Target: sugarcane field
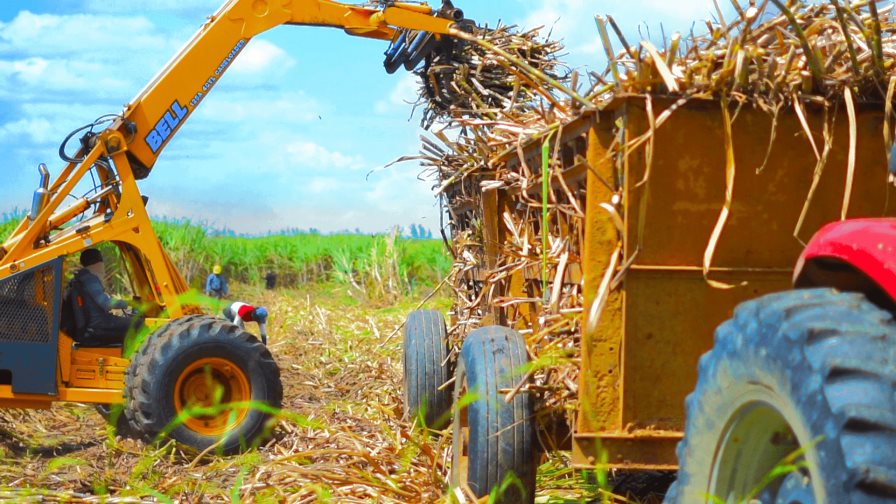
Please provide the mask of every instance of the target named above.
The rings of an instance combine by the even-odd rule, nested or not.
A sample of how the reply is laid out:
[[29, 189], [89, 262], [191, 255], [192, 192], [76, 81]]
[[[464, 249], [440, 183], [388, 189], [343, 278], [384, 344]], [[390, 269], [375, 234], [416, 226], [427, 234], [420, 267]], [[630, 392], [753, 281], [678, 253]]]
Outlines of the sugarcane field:
[[[17, 502], [562, 503], [896, 503], [896, 18], [892, 1], [707, 0], [597, 4], [571, 0], [477, 3], [214, 0], [150, 3], [82, 1], [66, 4], [14, 2], [0, 9], [0, 148], [9, 152], [0, 229], [0, 500]], [[144, 86], [122, 109], [72, 130], [97, 104], [114, 105]], [[35, 158], [57, 150], [62, 162]]]

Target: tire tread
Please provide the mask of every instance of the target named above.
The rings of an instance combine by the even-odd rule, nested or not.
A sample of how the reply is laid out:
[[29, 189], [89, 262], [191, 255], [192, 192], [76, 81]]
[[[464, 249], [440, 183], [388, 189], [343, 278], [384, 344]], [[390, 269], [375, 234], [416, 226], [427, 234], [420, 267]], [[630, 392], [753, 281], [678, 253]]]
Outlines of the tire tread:
[[801, 412], [812, 425], [820, 426], [825, 421], [834, 421], [833, 439], [820, 441], [818, 448], [828, 450], [822, 458], [830, 466], [839, 458], [842, 470], [822, 468], [825, 477], [842, 478], [843, 485], [831, 484], [836, 502], [876, 502], [880, 499], [896, 497], [896, 447], [896, 327], [892, 314], [878, 308], [858, 293], [843, 293], [830, 289], [812, 289], [776, 293], [745, 302], [735, 309], [734, 317], [717, 327], [714, 348], [699, 359], [697, 387], [685, 400], [687, 424], [685, 437], [675, 449], [681, 465], [680, 478], [669, 490], [665, 502], [676, 502], [690, 494], [682, 488], [688, 486], [689, 471], [698, 470], [689, 466], [689, 439], [696, 435], [702, 424], [699, 417], [713, 414], [705, 410], [702, 398], [711, 391], [719, 393], [712, 381], [716, 374], [740, 365], [740, 356], [766, 353], [762, 359], [791, 359], [782, 367], [792, 374], [790, 381], [801, 385], [791, 387], [796, 404], [810, 403], [812, 394], [819, 396], [824, 408]]
[[[134, 355], [126, 372], [126, 401], [125, 414], [132, 427], [146, 440], [154, 440], [165, 430], [171, 420], [159, 411], [160, 400], [153, 385], [166, 377], [159, 375], [160, 370], [180, 353], [204, 341], [213, 341], [220, 345], [236, 347], [245, 355], [251, 355], [257, 365], [255, 370], [262, 375], [258, 377], [264, 385], [265, 396], [262, 400], [276, 409], [282, 405], [283, 392], [279, 369], [269, 350], [253, 336], [227, 321], [210, 316], [190, 315], [170, 322], [151, 334]], [[238, 435], [248, 439], [238, 439], [232, 434], [222, 446], [225, 453], [237, 452], [245, 441], [253, 439], [261, 433], [264, 421], [258, 421]], [[178, 429], [170, 434], [177, 439]], [[204, 449], [203, 445], [193, 448]]]

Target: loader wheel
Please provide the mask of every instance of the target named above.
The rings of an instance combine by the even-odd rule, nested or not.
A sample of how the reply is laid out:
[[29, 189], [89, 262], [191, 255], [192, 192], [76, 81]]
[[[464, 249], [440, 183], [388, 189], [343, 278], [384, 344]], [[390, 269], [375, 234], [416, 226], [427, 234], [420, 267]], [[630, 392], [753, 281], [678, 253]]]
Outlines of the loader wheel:
[[676, 450], [680, 465], [679, 475], [666, 497], [666, 503], [728, 502], [813, 503], [857, 503], [892, 502], [896, 497], [896, 367], [896, 325], [891, 314], [876, 307], [859, 293], [841, 293], [826, 288], [775, 293], [740, 305], [732, 318], [715, 331], [715, 347], [700, 359], [698, 380], [694, 392], [687, 397], [685, 437]]
[[411, 422], [416, 417], [421, 418], [427, 427], [441, 430], [450, 420], [451, 392], [449, 388], [440, 389], [450, 378], [446, 323], [440, 312], [433, 310], [417, 310], [409, 314], [404, 329], [403, 356], [405, 402], [405, 414]]
[[169, 323], [150, 336], [131, 361], [126, 378], [128, 400], [126, 413], [131, 424], [147, 437], [156, 438], [167, 435], [180, 443], [198, 450], [204, 450], [215, 444], [222, 453], [231, 454], [250, 447], [265, 436], [271, 408], [279, 408], [282, 401], [282, 387], [279, 370], [267, 348], [248, 332], [222, 319], [201, 315], [186, 317]]
[[112, 405], [110, 404], [96, 404], [95, 409], [100, 416], [104, 419], [107, 425], [114, 428], [113, 434], [124, 438], [139, 437], [138, 433], [131, 426], [124, 411], [124, 406], [119, 404]]
[[470, 490], [477, 498], [493, 494], [496, 498], [489, 502], [512, 503], [530, 503], [534, 501], [536, 463], [538, 458], [535, 441], [534, 420], [534, 400], [528, 392], [518, 392], [509, 404], [505, 399], [506, 393], [516, 388], [524, 378], [527, 354], [525, 341], [519, 333], [505, 327], [489, 326], [472, 331], [464, 342], [455, 375], [454, 403], [457, 409], [453, 418], [451, 485], [464, 491]]

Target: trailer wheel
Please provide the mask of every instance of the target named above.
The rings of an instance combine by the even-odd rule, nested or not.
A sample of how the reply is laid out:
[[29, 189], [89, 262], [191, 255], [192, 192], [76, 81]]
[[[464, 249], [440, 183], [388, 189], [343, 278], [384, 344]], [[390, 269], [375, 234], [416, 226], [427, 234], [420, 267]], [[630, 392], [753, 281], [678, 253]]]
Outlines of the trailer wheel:
[[715, 348], [700, 359], [698, 380], [694, 392], [687, 397], [685, 437], [677, 449], [680, 466], [679, 475], [666, 497], [666, 502], [697, 503], [717, 498], [724, 502], [847, 503], [892, 502], [896, 497], [896, 371], [896, 327], [892, 315], [871, 304], [861, 294], [814, 288], [773, 294], [739, 305], [733, 319], [722, 324], [715, 333]]
[[433, 310], [417, 310], [409, 314], [404, 329], [403, 354], [405, 404], [405, 414], [410, 421], [419, 416], [429, 428], [440, 429], [447, 425], [450, 418], [451, 392], [449, 388], [440, 389], [450, 378], [446, 323], [440, 312]]
[[533, 502], [535, 490], [535, 472], [538, 455], [536, 448], [534, 425], [534, 400], [528, 392], [518, 392], [509, 404], [505, 399], [507, 392], [516, 388], [524, 378], [524, 366], [528, 361], [525, 341], [519, 333], [505, 327], [489, 326], [472, 331], [464, 342], [455, 375], [454, 403], [457, 409], [454, 413], [453, 422], [451, 481], [452, 487], [470, 490], [477, 497], [495, 494], [495, 502], [516, 503]]
[[192, 316], [170, 322], [151, 335], [133, 357], [126, 376], [127, 418], [141, 434], [151, 439], [166, 436], [197, 450], [204, 450], [215, 444], [220, 452], [230, 454], [250, 447], [265, 437], [271, 408], [280, 408], [282, 400], [282, 387], [279, 370], [267, 348], [248, 332], [224, 320], [207, 316]]

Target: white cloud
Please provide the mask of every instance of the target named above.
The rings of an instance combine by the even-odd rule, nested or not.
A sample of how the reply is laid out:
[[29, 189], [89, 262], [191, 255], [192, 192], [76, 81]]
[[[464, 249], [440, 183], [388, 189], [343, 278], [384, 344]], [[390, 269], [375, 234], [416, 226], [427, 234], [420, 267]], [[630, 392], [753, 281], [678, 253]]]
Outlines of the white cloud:
[[131, 16], [34, 14], [28, 11], [21, 11], [13, 20], [0, 28], [0, 53], [13, 52], [46, 56], [65, 55], [78, 55], [82, 58], [85, 52], [92, 57], [121, 61], [121, 53], [111, 48], [120, 47], [125, 40], [128, 47], [136, 47], [149, 48], [170, 46], [169, 42], [154, 34], [153, 24], [144, 17]]
[[591, 29], [582, 21], [593, 18], [595, 5], [583, 0], [544, 0], [536, 10], [530, 11], [527, 17], [519, 23], [527, 29], [543, 26], [542, 35], [546, 35], [550, 32], [553, 39], [561, 38], [569, 43], [570, 36], [576, 37], [578, 30]]
[[418, 179], [420, 168], [413, 163], [394, 165], [388, 169], [378, 171], [369, 177], [371, 186], [365, 193], [365, 200], [375, 208], [377, 212], [392, 213], [409, 212], [406, 218], [416, 222], [431, 215], [437, 215], [436, 204], [437, 200], [431, 189], [433, 183], [429, 181], [422, 181]]
[[133, 89], [134, 85], [127, 74], [122, 75], [108, 72], [103, 64], [83, 60], [49, 59], [37, 57], [30, 57], [17, 60], [0, 60], [0, 82], [7, 84], [0, 92], [0, 97], [6, 98], [23, 97], [34, 97], [34, 99], [46, 99], [49, 94], [74, 93], [94, 98], [121, 98]]
[[419, 77], [409, 72], [401, 74], [387, 99], [377, 101], [375, 105], [375, 112], [382, 114], [387, 113], [396, 109], [402, 110], [406, 109], [408, 105], [416, 102], [419, 95], [420, 82]]
[[[380, 48], [376, 48], [376, 68], [356, 64], [367, 47], [334, 31], [323, 48], [316, 29], [302, 27], [252, 41], [168, 148], [152, 176], [140, 185], [151, 198], [150, 211], [177, 217], [188, 217], [247, 233], [287, 227], [384, 231], [394, 224], [421, 223], [435, 230], [439, 212], [429, 183], [416, 180], [419, 168], [412, 163], [375, 172], [366, 180], [367, 170], [419, 149], [417, 120], [406, 120], [419, 85], [412, 74], [387, 76], [378, 66]], [[0, 23], [0, 150], [9, 160], [0, 170], [5, 175], [12, 164], [28, 175], [23, 185], [6, 179], [0, 191], [0, 202], [27, 200], [35, 183], [33, 166], [40, 161], [53, 161], [56, 145], [70, 130], [105, 112], [119, 112], [121, 104], [133, 97], [223, 0], [81, 0], [88, 7], [79, 15], [21, 13]], [[538, 25], [561, 18], [558, 26], [572, 51], [595, 41], [594, 14], [605, 5], [572, 0], [516, 1], [515, 8], [492, 7], [507, 16], [512, 12], [522, 19], [529, 10], [542, 12], [530, 18]], [[634, 26], [639, 18], [630, 22], [617, 17], [621, 24]], [[338, 58], [330, 56], [324, 49], [337, 49]], [[520, 19], [506, 18], [508, 22], [522, 24]], [[49, 10], [55, 2], [41, 2]]]
[[0, 136], [5, 137], [27, 137], [30, 141], [41, 144], [44, 144], [60, 140], [56, 133], [56, 129], [50, 121], [44, 118], [24, 118], [19, 120], [0, 125]]
[[[219, 198], [211, 199], [201, 196], [191, 197], [189, 202], [170, 198], [151, 198], [148, 209], [152, 217], [187, 218], [216, 229], [227, 228], [239, 233], [257, 234], [288, 229], [306, 229], [315, 228], [324, 233], [359, 229], [363, 232], [387, 232], [396, 224], [406, 226], [412, 223], [420, 223], [436, 232], [438, 220], [437, 210], [431, 211], [432, 215], [422, 212], [418, 201], [405, 198], [402, 203], [387, 210], [375, 205], [349, 206], [342, 200], [335, 200], [332, 196], [332, 190], [327, 190], [322, 198], [300, 200], [287, 203], [278, 202], [274, 204], [267, 203], [264, 198], [240, 198], [237, 205]], [[423, 205], [428, 209], [432, 205]]]
[[148, 12], [155, 11], [169, 13], [175, 12], [180, 13], [205, 13], [205, 15], [212, 15], [222, 3], [222, 0], [85, 0], [83, 8], [87, 11], [102, 13], [114, 13], [127, 14], [135, 12]]
[[307, 141], [296, 141], [286, 145], [285, 150], [287, 154], [287, 159], [296, 165], [309, 167], [324, 168], [360, 169], [364, 167], [363, 159], [360, 156], [348, 155], [337, 152], [331, 151], [324, 147], [315, 143]]
[[[56, 160], [55, 149], [67, 134], [72, 130], [91, 121], [102, 113], [112, 111], [76, 103], [68, 103], [62, 106], [57, 102], [29, 102], [22, 105], [20, 111], [14, 115], [0, 117], [0, 145], [18, 148], [24, 146], [38, 147], [36, 155], [40, 159], [50, 163]], [[75, 148], [78, 139], [74, 139], [69, 148]]]
[[17, 104], [45, 100], [70, 100], [73, 96], [80, 100], [108, 100], [120, 106], [153, 75], [155, 66], [161, 67], [167, 56], [174, 52], [177, 43], [166, 37], [146, 18], [133, 16], [35, 14], [27, 11], [20, 11], [11, 22], [0, 25], [0, 98]]
[[335, 194], [338, 189], [343, 188], [341, 183], [338, 179], [322, 177], [313, 177], [308, 187], [309, 191], [315, 194], [322, 194], [326, 193]]
[[24, 80], [34, 80], [42, 76], [49, 64], [46, 59], [34, 57], [23, 60], [8, 62], [0, 62], [0, 70], [5, 64], [9, 65], [11, 73], [20, 77]]
[[283, 73], [295, 64], [295, 60], [283, 49], [267, 40], [259, 39], [250, 42], [235, 61], [229, 71], [235, 78], [245, 78], [256, 74], [266, 81], [277, 79], [277, 75]]
[[267, 90], [263, 92], [253, 89], [233, 89], [229, 82], [226, 90], [222, 87], [215, 90], [199, 109], [202, 115], [218, 122], [244, 122], [254, 120], [268, 122], [274, 114], [279, 125], [306, 121], [317, 120], [321, 107], [318, 103], [300, 91], [287, 92], [276, 90]]
[[[588, 30], [596, 31], [593, 16], [611, 14], [618, 21], [622, 19], [636, 23], [645, 22], [652, 25], [671, 23], [697, 21], [707, 18], [715, 14], [712, 0], [681, 0], [673, 2], [666, 0], [643, 0], [624, 2], [613, 2], [597, 4], [590, 0], [542, 0], [535, 9], [530, 11], [521, 25], [527, 27], [544, 25], [550, 30], [553, 26], [563, 35], [571, 35], [577, 31]], [[628, 29], [628, 24], [619, 26], [624, 30]]]

